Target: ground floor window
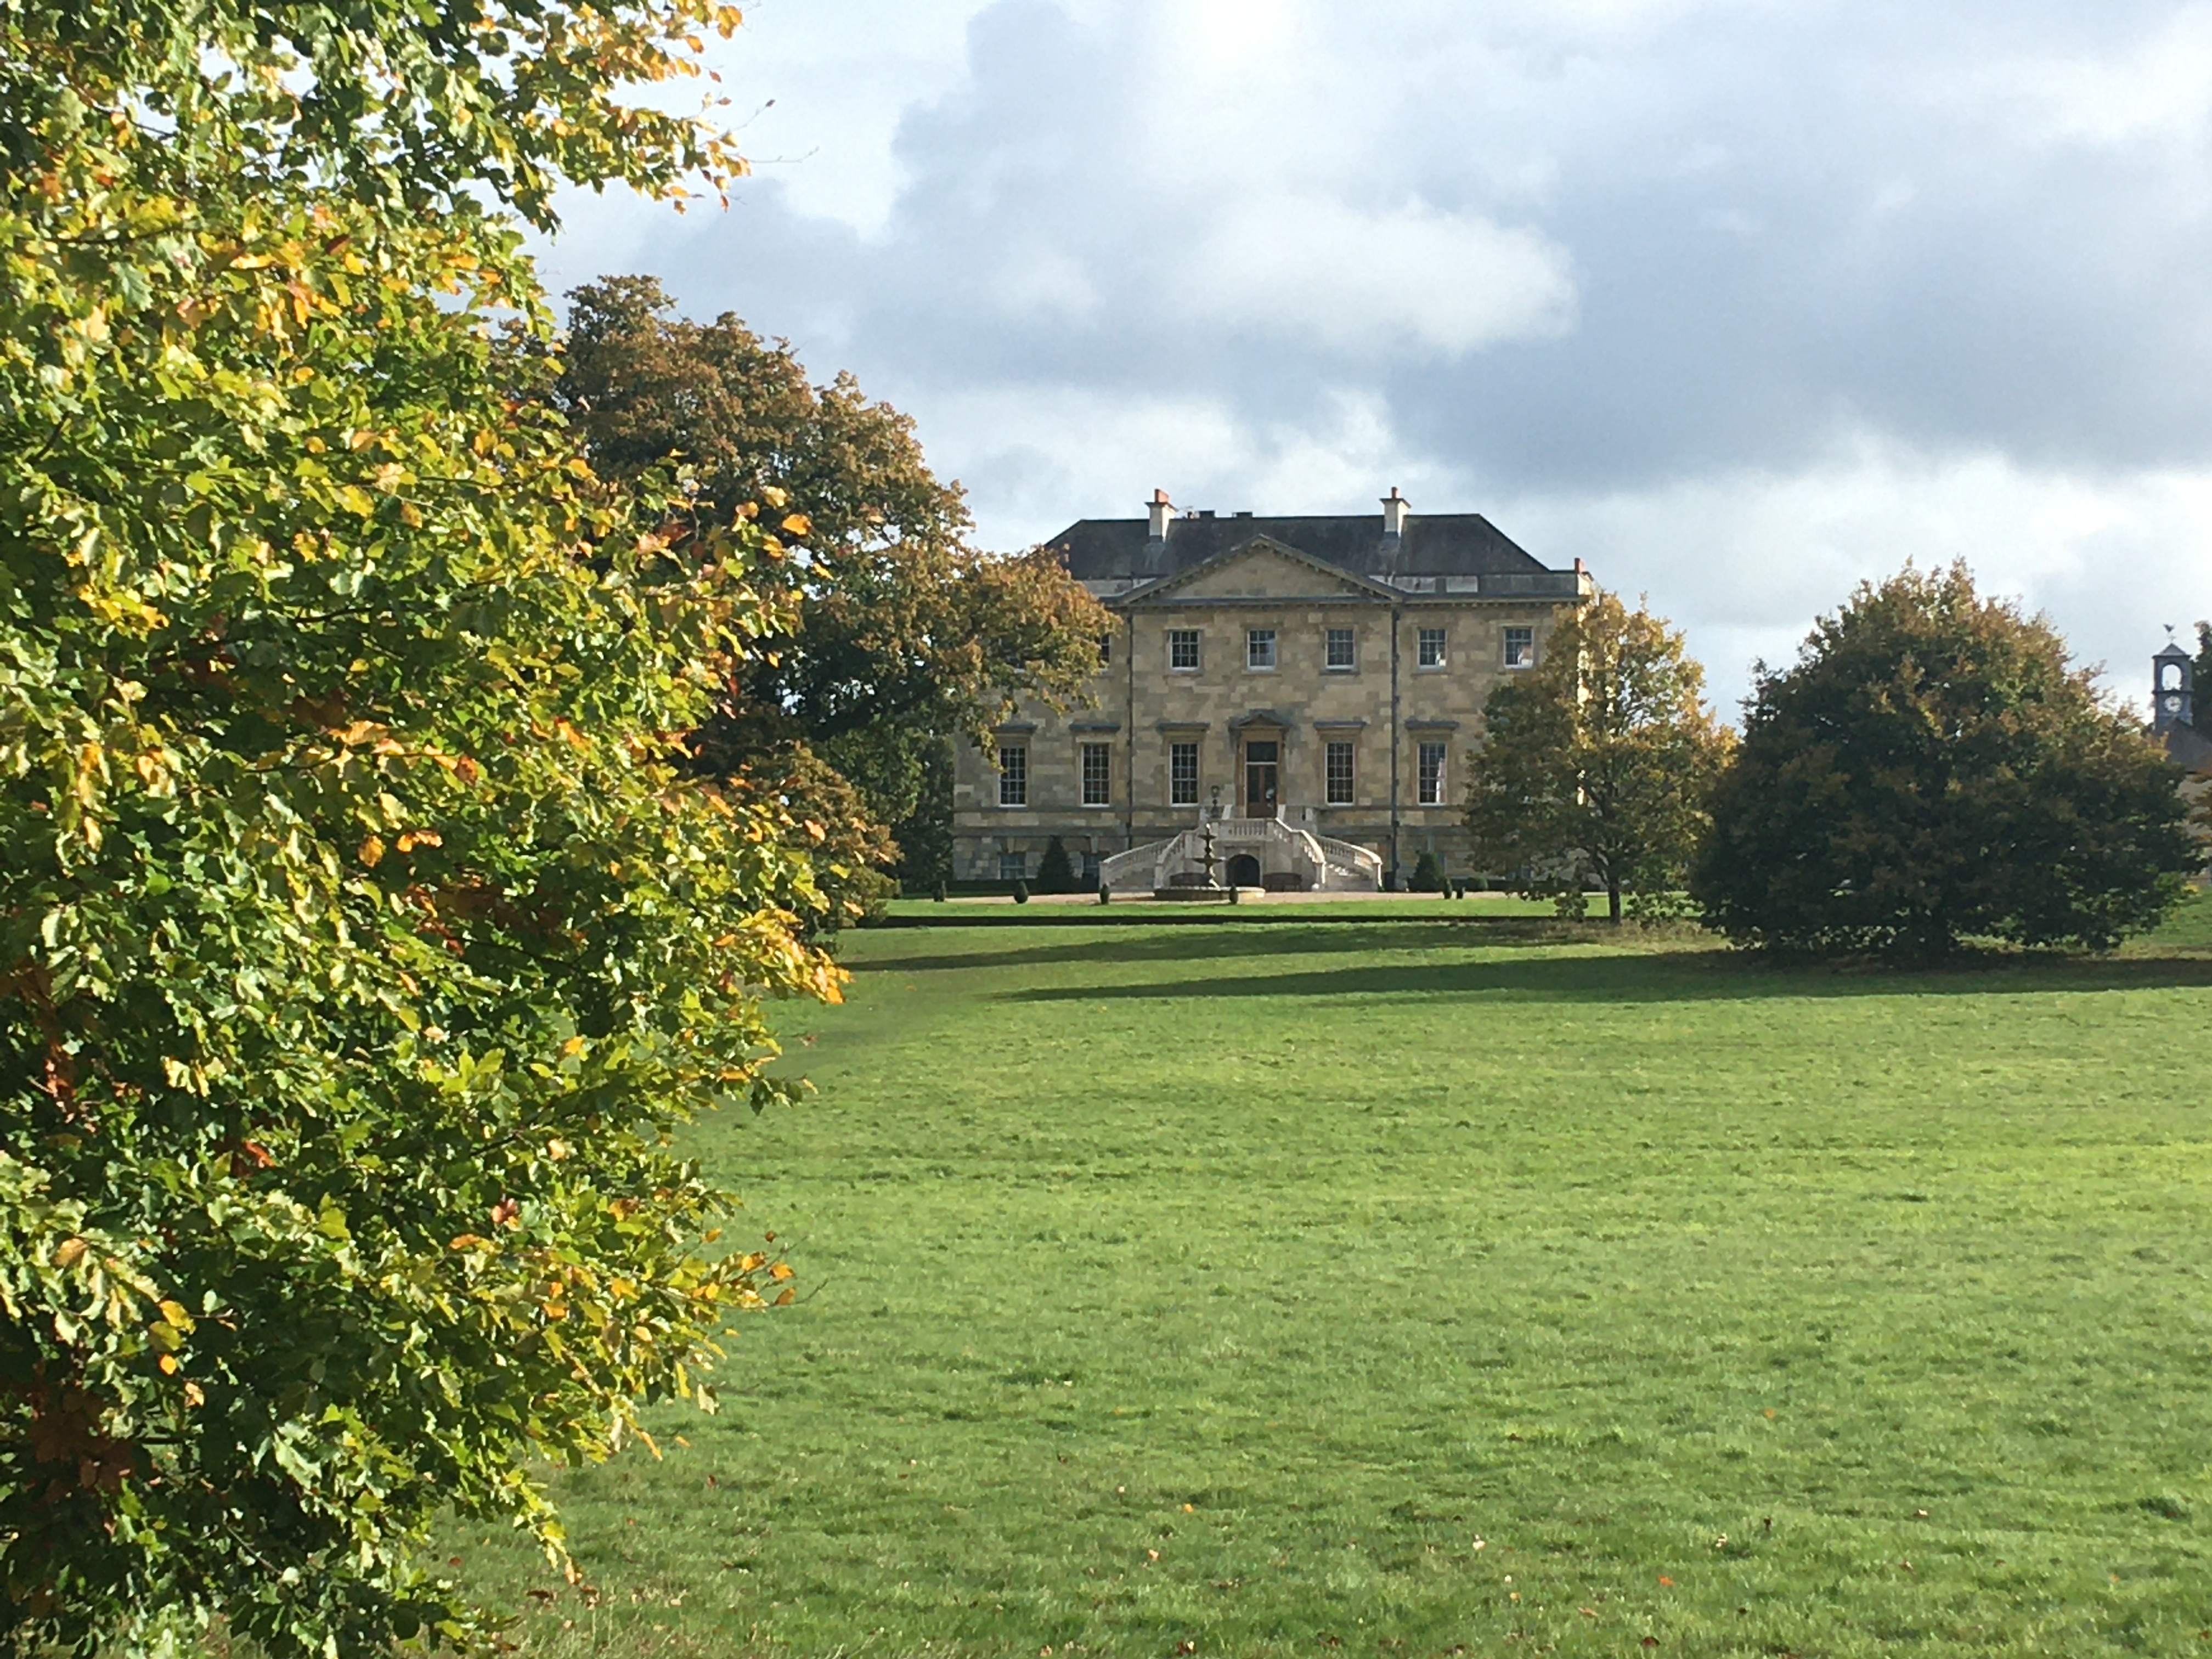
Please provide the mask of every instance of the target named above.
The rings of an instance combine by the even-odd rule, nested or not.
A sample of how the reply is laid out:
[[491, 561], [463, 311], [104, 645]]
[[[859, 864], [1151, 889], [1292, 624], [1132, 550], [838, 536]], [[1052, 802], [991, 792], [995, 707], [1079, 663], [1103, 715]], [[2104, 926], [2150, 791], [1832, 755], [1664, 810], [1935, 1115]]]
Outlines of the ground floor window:
[[1025, 880], [1027, 877], [1027, 854], [1022, 852], [1001, 852], [999, 857], [999, 878], [1003, 881], [1014, 881]]
[[1446, 744], [1441, 742], [1421, 742], [1419, 746], [1418, 765], [1419, 801], [1423, 806], [1444, 805]]
[[1326, 747], [1326, 803], [1331, 805], [1347, 805], [1354, 803], [1353, 743], [1347, 741], [1329, 741]]
[[1103, 857], [1098, 852], [1088, 851], [1081, 854], [1081, 872], [1084, 884], [1087, 886], [1096, 886], [1101, 880]]
[[1111, 802], [1111, 748], [1106, 744], [1087, 743], [1081, 745], [1082, 802], [1086, 806], [1109, 805]]
[[1170, 747], [1170, 804], [1175, 805], [1195, 805], [1199, 800], [1199, 744], [1193, 743], [1172, 743]]

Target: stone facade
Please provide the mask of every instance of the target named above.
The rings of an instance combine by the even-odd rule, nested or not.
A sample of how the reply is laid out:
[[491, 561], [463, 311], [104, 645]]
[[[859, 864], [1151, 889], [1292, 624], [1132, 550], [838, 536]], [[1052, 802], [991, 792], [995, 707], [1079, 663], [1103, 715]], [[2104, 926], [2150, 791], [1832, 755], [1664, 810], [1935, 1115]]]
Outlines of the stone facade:
[[1205, 817], [1267, 818], [1374, 850], [1383, 871], [1407, 874], [1421, 849], [1433, 848], [1454, 873], [1470, 873], [1462, 821], [1466, 757], [1481, 738], [1483, 703], [1496, 684], [1539, 659], [1558, 615], [1594, 591], [1584, 570], [1550, 571], [1474, 514], [1416, 520], [1394, 490], [1380, 519], [1261, 519], [1176, 514], [1159, 494], [1146, 520], [1083, 520], [1054, 541], [1071, 569], [1115, 614], [1106, 663], [1085, 705], [1065, 714], [1023, 710], [1000, 728], [992, 749], [959, 744], [955, 803], [954, 873], [962, 880], [1034, 878], [1048, 839], [1058, 836], [1082, 874], [1114, 854], [1189, 830]]

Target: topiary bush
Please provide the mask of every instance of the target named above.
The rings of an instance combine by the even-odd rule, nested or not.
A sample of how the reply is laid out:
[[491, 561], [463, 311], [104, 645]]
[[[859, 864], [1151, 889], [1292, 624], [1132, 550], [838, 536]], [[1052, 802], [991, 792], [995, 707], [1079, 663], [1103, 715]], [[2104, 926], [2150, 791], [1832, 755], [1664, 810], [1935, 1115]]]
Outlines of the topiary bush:
[[1446, 890], [1444, 876], [1441, 862], [1433, 849], [1423, 849], [1418, 856], [1413, 871], [1407, 884], [1409, 891], [1434, 893]]
[[1072, 893], [1080, 890], [1068, 853], [1060, 837], [1054, 836], [1049, 841], [1040, 864], [1036, 886], [1037, 891], [1054, 894]]

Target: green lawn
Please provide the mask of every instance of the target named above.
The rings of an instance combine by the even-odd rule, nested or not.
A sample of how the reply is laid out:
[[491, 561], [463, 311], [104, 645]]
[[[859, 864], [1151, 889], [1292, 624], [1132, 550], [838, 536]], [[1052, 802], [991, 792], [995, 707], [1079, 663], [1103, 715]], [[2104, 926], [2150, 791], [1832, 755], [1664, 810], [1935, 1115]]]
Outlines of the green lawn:
[[1661, 948], [1570, 938], [1473, 903], [1375, 920], [1222, 910], [1204, 925], [1030, 907], [1052, 925], [908, 927], [850, 937], [851, 1004], [793, 1012], [794, 1050], [821, 1092], [802, 1109], [706, 1132], [708, 1157], [793, 1249], [807, 1300], [740, 1328], [717, 1419], [670, 1413], [665, 1462], [635, 1454], [564, 1484], [589, 1595], [566, 1589], [503, 1536], [457, 1543], [469, 1579], [526, 1612], [515, 1634], [526, 1654], [2212, 1654], [2212, 1108], [2206, 1097], [2212, 910], [2185, 916], [2166, 950], [2101, 963], [2032, 963], [1917, 975], [1760, 968], [1684, 939]]

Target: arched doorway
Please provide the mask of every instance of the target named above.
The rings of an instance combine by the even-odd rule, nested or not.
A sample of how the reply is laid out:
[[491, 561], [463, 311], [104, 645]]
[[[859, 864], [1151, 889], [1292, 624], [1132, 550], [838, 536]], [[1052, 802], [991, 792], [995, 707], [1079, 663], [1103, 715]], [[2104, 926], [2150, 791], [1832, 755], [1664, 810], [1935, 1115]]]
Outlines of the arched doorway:
[[1227, 866], [1228, 884], [1239, 887], [1259, 887], [1262, 882], [1261, 867], [1258, 859], [1250, 854], [1241, 854], [1231, 858]]

